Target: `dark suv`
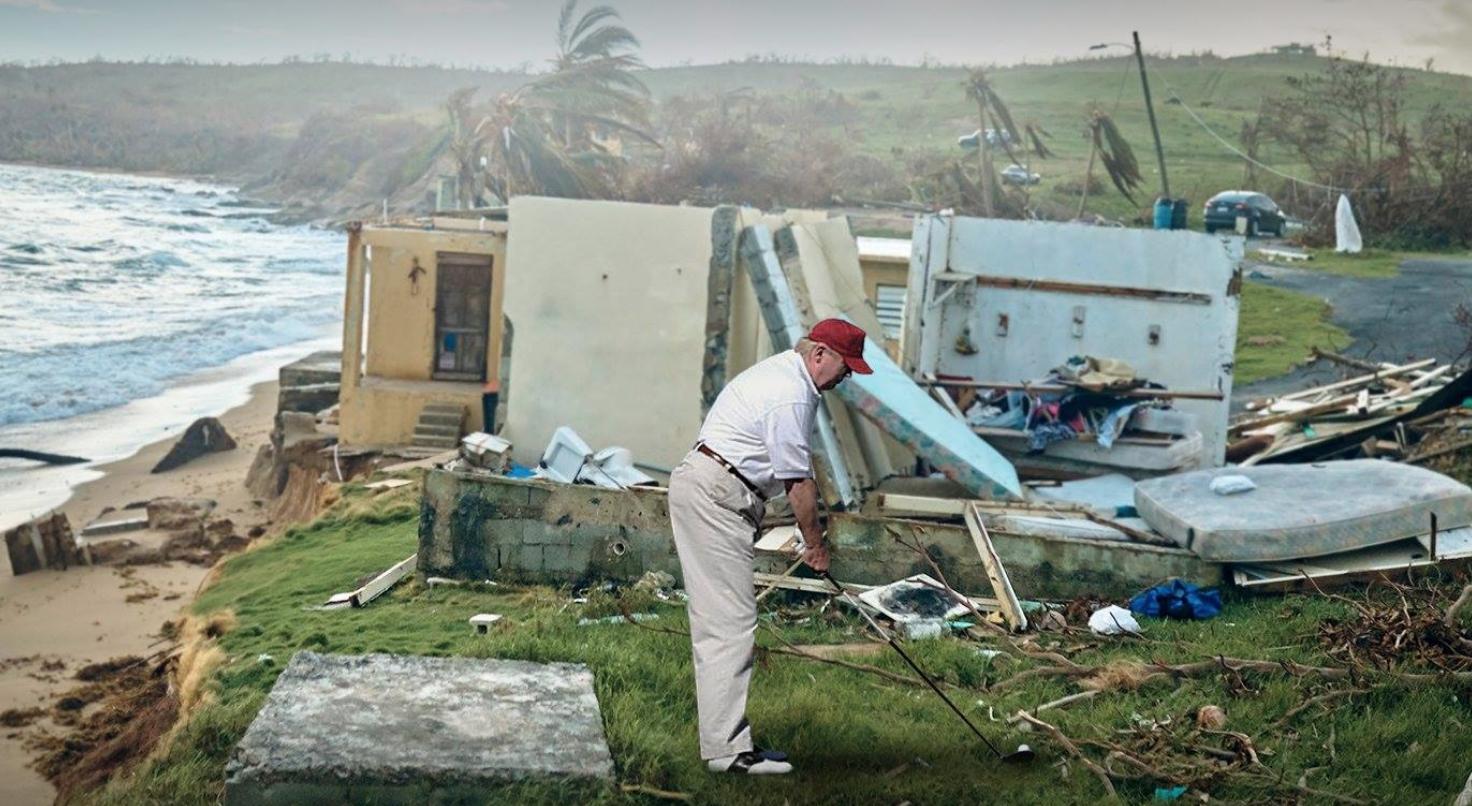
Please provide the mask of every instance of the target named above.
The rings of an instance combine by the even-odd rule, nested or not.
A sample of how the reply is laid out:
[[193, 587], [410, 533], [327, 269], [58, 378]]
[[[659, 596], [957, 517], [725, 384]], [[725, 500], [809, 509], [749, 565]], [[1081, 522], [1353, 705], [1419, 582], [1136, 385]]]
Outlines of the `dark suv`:
[[1219, 229], [1234, 229], [1239, 216], [1247, 217], [1247, 235], [1272, 234], [1282, 238], [1286, 227], [1286, 217], [1275, 203], [1266, 195], [1249, 191], [1224, 191], [1212, 197], [1204, 204], [1203, 217], [1206, 233], [1213, 233]]

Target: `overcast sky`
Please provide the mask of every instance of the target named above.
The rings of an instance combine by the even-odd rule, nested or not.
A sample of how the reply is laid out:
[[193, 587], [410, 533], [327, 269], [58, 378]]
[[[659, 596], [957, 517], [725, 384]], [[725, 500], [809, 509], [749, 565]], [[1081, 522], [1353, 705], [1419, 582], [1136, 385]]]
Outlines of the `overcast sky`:
[[[1030, 0], [612, 0], [643, 43], [643, 58], [652, 66], [719, 62], [760, 52], [822, 61], [843, 56], [886, 57], [898, 63], [916, 63], [927, 56], [948, 63], [1010, 63], [1078, 57], [1094, 42], [1128, 40], [1131, 29], [1139, 29], [1148, 50], [1182, 53], [1209, 49], [1221, 55], [1248, 53], [1289, 41], [1318, 42], [1331, 33], [1336, 48], [1356, 56], [1368, 50], [1376, 60], [1419, 66], [1432, 57], [1439, 68], [1472, 74], [1472, 0]], [[179, 56], [208, 61], [251, 62], [317, 54], [381, 60], [393, 57], [490, 67], [541, 66], [550, 53], [560, 0], [0, 0], [0, 61], [86, 60], [95, 56], [125, 60]]]

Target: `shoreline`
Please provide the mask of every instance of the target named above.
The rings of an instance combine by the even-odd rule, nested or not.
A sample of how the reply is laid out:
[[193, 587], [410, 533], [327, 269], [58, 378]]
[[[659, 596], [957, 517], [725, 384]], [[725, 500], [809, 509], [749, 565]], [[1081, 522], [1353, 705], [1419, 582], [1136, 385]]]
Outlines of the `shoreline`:
[[[0, 428], [0, 444], [88, 458], [86, 463], [64, 466], [42, 466], [14, 460], [0, 461], [0, 530], [5, 530], [55, 509], [69, 512], [78, 489], [99, 480], [111, 468], [165, 441], [170, 444], [199, 417], [218, 416], [250, 401], [262, 383], [274, 383], [281, 367], [313, 352], [340, 348], [340, 323], [327, 327], [319, 337], [242, 355], [226, 363], [186, 374], [157, 395], [65, 419], [19, 424]], [[79, 531], [98, 512], [90, 512], [82, 520], [72, 519], [73, 531]]]
[[[54, 695], [77, 684], [71, 676], [83, 665], [129, 655], [148, 655], [162, 625], [188, 607], [211, 569], [181, 562], [152, 565], [76, 567], [65, 571], [40, 571], [18, 577], [0, 572], [0, 699], [0, 711], [49, 705]], [[268, 440], [276, 411], [277, 381], [265, 380], [250, 385], [246, 400], [217, 416], [238, 444], [234, 450], [204, 456], [173, 471], [154, 475], [149, 470], [177, 441], [177, 432], [154, 440], [125, 457], [93, 467], [101, 476], [76, 485], [67, 502], [55, 508], [66, 514], [76, 530], [106, 506], [120, 508], [132, 502], [164, 495], [213, 498], [217, 503], [214, 517], [232, 519], [239, 534], [266, 522], [266, 510], [255, 503], [245, 487], [246, 474], [259, 447]], [[60, 730], [45, 717], [30, 727], [0, 731], [0, 802], [20, 806], [51, 803], [56, 793], [48, 782], [27, 766], [32, 757], [23, 747], [23, 737], [39, 729], [55, 734]]]

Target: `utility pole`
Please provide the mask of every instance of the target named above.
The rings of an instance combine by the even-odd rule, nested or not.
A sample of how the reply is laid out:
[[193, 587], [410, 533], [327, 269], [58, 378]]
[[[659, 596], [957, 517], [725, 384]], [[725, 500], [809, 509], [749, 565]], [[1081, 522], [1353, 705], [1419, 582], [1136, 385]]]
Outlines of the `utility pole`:
[[1136, 30], [1133, 34], [1134, 48], [1142, 83], [1144, 97], [1149, 121], [1152, 130], [1162, 186], [1163, 198], [1171, 199], [1166, 164], [1150, 91], [1139, 34]]

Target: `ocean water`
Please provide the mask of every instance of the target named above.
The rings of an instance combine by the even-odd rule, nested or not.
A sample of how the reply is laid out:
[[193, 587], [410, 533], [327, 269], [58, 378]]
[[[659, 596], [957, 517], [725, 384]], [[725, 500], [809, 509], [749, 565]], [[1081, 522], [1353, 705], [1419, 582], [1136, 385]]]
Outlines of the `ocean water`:
[[[123, 457], [205, 415], [216, 414], [244, 400], [250, 383], [272, 378], [277, 367], [313, 349], [334, 349], [341, 316], [345, 235], [303, 226], [280, 227], [265, 220], [271, 210], [247, 206], [231, 188], [186, 180], [0, 165], [0, 446], [82, 455], [99, 463]], [[89, 477], [89, 465], [64, 470], [0, 459], [0, 523], [61, 503], [68, 487]]]
[[242, 206], [232, 189], [189, 181], [0, 165], [0, 391], [0, 426], [73, 417], [160, 393], [175, 379], [247, 354], [312, 338], [340, 317], [344, 251], [342, 235], [306, 227], [277, 227], [261, 217], [271, 211]]

